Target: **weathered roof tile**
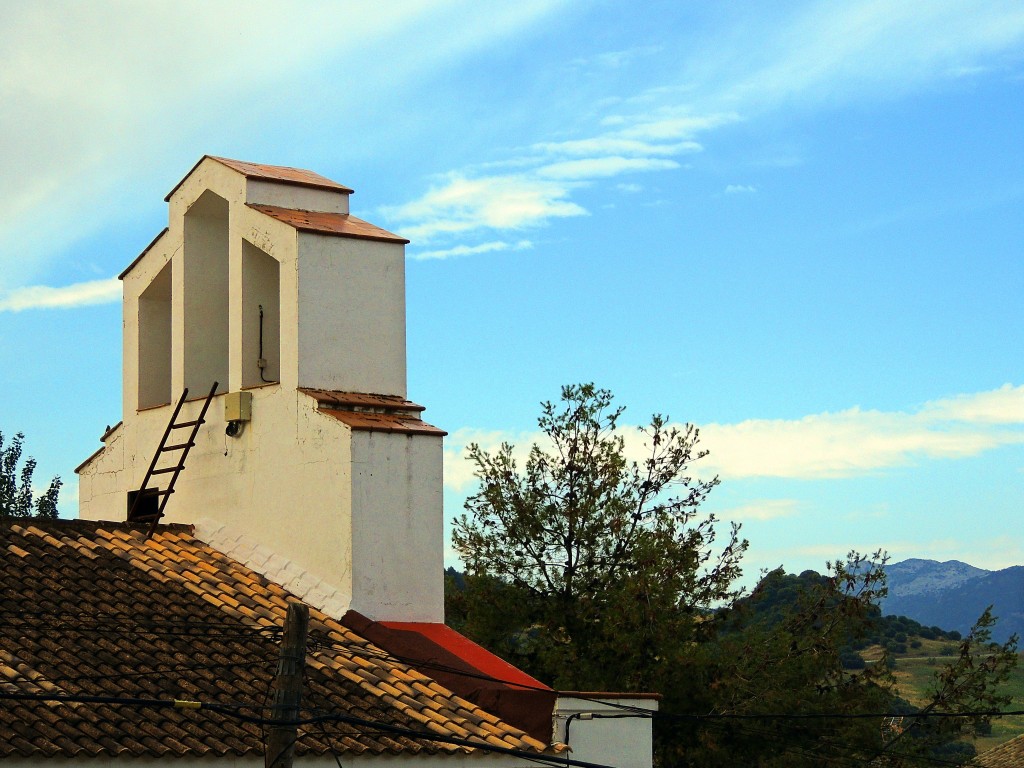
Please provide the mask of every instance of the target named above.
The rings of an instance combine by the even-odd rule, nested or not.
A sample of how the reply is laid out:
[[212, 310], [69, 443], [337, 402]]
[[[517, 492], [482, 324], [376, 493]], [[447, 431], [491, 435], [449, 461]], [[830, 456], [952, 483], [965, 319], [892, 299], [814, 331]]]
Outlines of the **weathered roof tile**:
[[[26, 525], [0, 520], [0, 695], [17, 693], [169, 700], [173, 698], [249, 704], [251, 713], [261, 713], [276, 669], [279, 633], [288, 601], [296, 599], [282, 588], [192, 536], [189, 526], [160, 526], [149, 540], [144, 526], [86, 521], [34, 521]], [[344, 713], [417, 731], [424, 736], [384, 735], [378, 730], [353, 724], [300, 731], [299, 754], [463, 753], [472, 749], [431, 740], [430, 734], [461, 737], [539, 753], [549, 747], [447, 690], [425, 674], [393, 658], [348, 627], [311, 608], [311, 652], [308, 657], [304, 696], [320, 710]], [[31, 700], [6, 702], [0, 708], [0, 756], [147, 756], [260, 755], [263, 748], [261, 727], [214, 711]]]
[[247, 203], [248, 207], [284, 223], [300, 231], [329, 236], [344, 237], [400, 244], [409, 244], [409, 240], [349, 214], [298, 210], [263, 204]]

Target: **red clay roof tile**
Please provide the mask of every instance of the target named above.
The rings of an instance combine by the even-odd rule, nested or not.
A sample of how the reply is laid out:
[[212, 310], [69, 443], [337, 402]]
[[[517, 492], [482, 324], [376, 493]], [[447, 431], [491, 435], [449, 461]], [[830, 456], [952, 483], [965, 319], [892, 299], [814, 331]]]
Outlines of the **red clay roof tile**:
[[[0, 698], [12, 693], [170, 700], [176, 698], [249, 704], [251, 713], [260, 713], [276, 667], [279, 631], [290, 594], [192, 536], [189, 526], [163, 525], [147, 541], [146, 526], [86, 521], [33, 521], [26, 526], [5, 519], [0, 522]], [[356, 754], [464, 753], [473, 749], [434, 741], [428, 733], [468, 738], [539, 753], [548, 746], [442, 687], [424, 673], [400, 661], [329, 616], [311, 608], [311, 652], [307, 658], [304, 699], [321, 710], [344, 713], [413, 730], [423, 736], [385, 735], [375, 728], [353, 724], [300, 731], [298, 754], [326, 754], [331, 750]], [[10, 699], [0, 706], [0, 756], [147, 756], [261, 755], [263, 747], [261, 727], [215, 711]], [[260, 613], [246, 607], [254, 601], [265, 607]]]
[[365, 221], [348, 214], [299, 210], [261, 204], [247, 203], [247, 207], [269, 216], [291, 226], [300, 231], [332, 236], [346, 237], [376, 241], [406, 244], [410, 241]]
[[337, 419], [355, 430], [443, 436], [448, 433], [423, 421], [419, 417], [424, 407], [398, 396], [347, 392], [306, 388], [298, 390], [317, 400], [319, 412]]
[[1024, 734], [999, 745], [977, 756], [969, 765], [983, 768], [1018, 768], [1024, 764]]
[[208, 155], [204, 155], [165, 197], [168, 202], [174, 193], [205, 159], [211, 159], [248, 177], [287, 184], [330, 190], [351, 194], [352, 189], [324, 177], [311, 171], [296, 168], [253, 163]]

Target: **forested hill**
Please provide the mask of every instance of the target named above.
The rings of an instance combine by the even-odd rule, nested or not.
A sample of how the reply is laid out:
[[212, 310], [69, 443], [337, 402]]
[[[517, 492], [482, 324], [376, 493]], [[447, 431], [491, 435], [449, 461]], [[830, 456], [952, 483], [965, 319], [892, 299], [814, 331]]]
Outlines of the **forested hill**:
[[966, 633], [984, 610], [991, 605], [998, 622], [993, 629], [993, 640], [1004, 642], [1013, 634], [1024, 635], [1024, 567], [1016, 566], [996, 571], [980, 569], [959, 561], [940, 562], [932, 560], [911, 559], [885, 566], [890, 595], [881, 604], [883, 614], [907, 616], [925, 625], [936, 625]]
[[[786, 613], [796, 606], [801, 596], [814, 582], [826, 578], [814, 571], [806, 571], [798, 575], [777, 571], [767, 575], [753, 595], [738, 600], [736, 607], [746, 612], [755, 622], [772, 625], [782, 620]], [[920, 637], [928, 639], [960, 640], [962, 632], [955, 629], [945, 630], [941, 624], [928, 624], [907, 616], [884, 614], [879, 608], [873, 630], [858, 646], [863, 647], [869, 644], [885, 645], [898, 652], [906, 651], [898, 645], [907, 641], [908, 637]], [[447, 590], [461, 591], [466, 588], [464, 574], [449, 566], [445, 571]], [[969, 630], [977, 615], [968, 624], [965, 630]]]
[[[769, 574], [762, 580], [753, 594], [737, 601], [737, 607], [750, 613], [754, 621], [770, 625], [780, 622], [798, 603], [803, 595], [808, 593], [815, 582], [827, 578], [813, 571], [806, 571], [798, 575], [776, 571]], [[961, 632], [954, 630], [947, 631], [938, 625], [927, 625], [909, 617], [894, 615], [884, 615], [880, 609], [875, 609], [877, 613], [869, 625], [868, 635], [855, 644], [860, 648], [874, 644], [886, 646], [896, 652], [905, 652], [906, 648], [901, 646], [911, 638], [917, 637], [933, 640], [960, 640]]]

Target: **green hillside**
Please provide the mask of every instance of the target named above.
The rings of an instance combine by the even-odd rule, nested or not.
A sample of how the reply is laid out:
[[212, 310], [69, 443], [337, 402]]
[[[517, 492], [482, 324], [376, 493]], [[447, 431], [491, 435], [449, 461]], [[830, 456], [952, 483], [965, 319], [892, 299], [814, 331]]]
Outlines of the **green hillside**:
[[[890, 650], [890, 658], [895, 660], [893, 671], [902, 697], [918, 707], [928, 700], [928, 690], [933, 684], [935, 672], [956, 658], [957, 643], [948, 639], [931, 639], [909, 636], [903, 652]], [[978, 753], [982, 752], [1024, 732], [1024, 716], [1008, 716], [992, 720], [992, 731], [990, 735], [975, 742]], [[1014, 697], [1008, 710], [1024, 710], [1024, 666], [1019, 664], [1006, 684], [1006, 691]], [[882, 656], [882, 645], [872, 645], [859, 652], [867, 663], [876, 663]]]

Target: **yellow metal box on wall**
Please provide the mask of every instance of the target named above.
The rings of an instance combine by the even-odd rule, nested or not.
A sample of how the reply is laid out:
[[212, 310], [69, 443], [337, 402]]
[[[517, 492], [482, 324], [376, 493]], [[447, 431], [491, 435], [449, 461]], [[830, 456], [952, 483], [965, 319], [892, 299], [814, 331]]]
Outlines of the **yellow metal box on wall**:
[[231, 392], [226, 394], [224, 404], [226, 421], [249, 421], [251, 418], [251, 412], [252, 394], [249, 392]]

